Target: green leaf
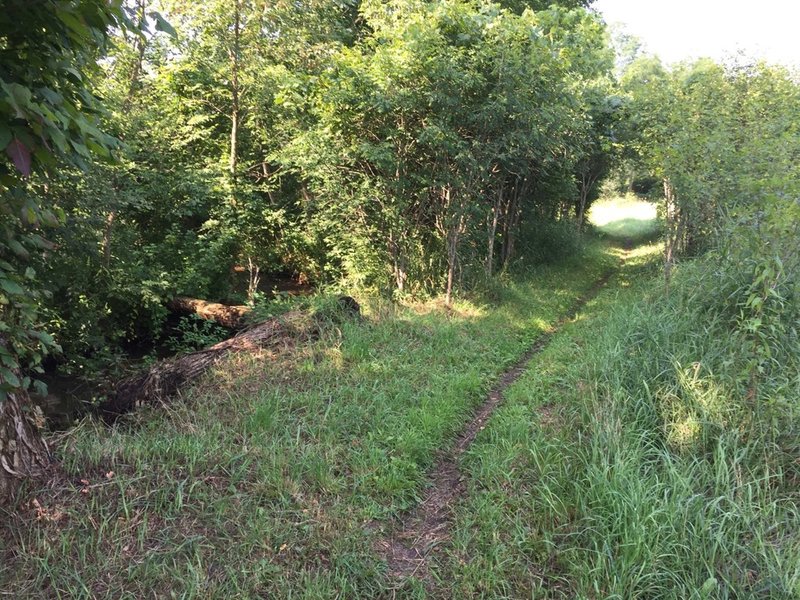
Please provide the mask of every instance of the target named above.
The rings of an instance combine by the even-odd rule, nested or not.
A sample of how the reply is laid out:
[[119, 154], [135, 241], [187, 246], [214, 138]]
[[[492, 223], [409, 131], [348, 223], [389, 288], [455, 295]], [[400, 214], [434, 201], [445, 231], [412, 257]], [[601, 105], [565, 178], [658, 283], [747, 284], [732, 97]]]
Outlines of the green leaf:
[[88, 148], [83, 144], [74, 140], [70, 140], [71, 145], [72, 145], [76, 152], [85, 157], [90, 158], [90, 154]]
[[13, 369], [19, 368], [17, 362], [10, 354], [4, 353], [6, 354], [0, 354], [0, 362], [8, 368]]
[[14, 372], [9, 369], [5, 367], [0, 367], [0, 381], [4, 382], [8, 384], [14, 388], [19, 388], [21, 384], [19, 379]]
[[31, 337], [37, 338], [46, 346], [50, 347], [55, 345], [55, 341], [53, 337], [49, 334], [43, 331], [36, 330], [32, 330], [28, 333], [30, 333]]
[[107, 148], [91, 140], [87, 140], [86, 145], [90, 151], [99, 156], [105, 158], [110, 158], [111, 154]]
[[63, 69], [77, 84], [82, 84], [83, 80], [83, 77], [80, 72], [76, 69], [72, 67], [64, 67]]
[[19, 257], [27, 260], [30, 256], [29, 252], [25, 249], [19, 241], [13, 239], [8, 242], [9, 247], [13, 253]]
[[23, 295], [24, 291], [22, 287], [14, 281], [4, 278], [0, 278], [0, 287], [6, 292], [10, 294], [17, 295]]
[[59, 105], [63, 103], [64, 99], [62, 95], [55, 91], [47, 87], [42, 87], [37, 90], [41, 96], [45, 98], [50, 104], [55, 105]]
[[5, 149], [9, 144], [13, 138], [13, 134], [9, 128], [2, 124], [0, 124], [0, 150]]
[[33, 383], [33, 387], [37, 394], [41, 396], [47, 396], [48, 392], [48, 388], [46, 384], [40, 380], [34, 378]]
[[6, 93], [6, 99], [15, 111], [17, 118], [25, 118], [27, 113], [24, 109], [29, 108], [31, 103], [31, 93], [29, 89], [17, 83], [11, 83], [7, 84], [0, 79], [0, 86]]
[[64, 134], [58, 129], [51, 129], [49, 132], [50, 138], [55, 144], [59, 151], [66, 153], [69, 149], [67, 145], [67, 140]]
[[57, 11], [57, 16], [79, 39], [88, 39], [91, 33], [89, 27], [70, 11], [60, 10], [62, 11]]
[[151, 18], [155, 20], [155, 26], [156, 30], [166, 33], [173, 38], [177, 38], [177, 32], [168, 21], [166, 21], [160, 13], [156, 11], [152, 11], [147, 15]]
[[43, 209], [40, 216], [42, 220], [47, 226], [51, 227], [55, 227], [59, 225], [60, 221], [52, 211], [47, 209]]
[[28, 225], [34, 226], [38, 226], [39, 222], [37, 212], [35, 207], [27, 206], [21, 210], [21, 217], [23, 222]]
[[50, 242], [37, 234], [30, 234], [30, 240], [39, 248], [45, 250], [53, 250], [55, 246], [52, 242]]

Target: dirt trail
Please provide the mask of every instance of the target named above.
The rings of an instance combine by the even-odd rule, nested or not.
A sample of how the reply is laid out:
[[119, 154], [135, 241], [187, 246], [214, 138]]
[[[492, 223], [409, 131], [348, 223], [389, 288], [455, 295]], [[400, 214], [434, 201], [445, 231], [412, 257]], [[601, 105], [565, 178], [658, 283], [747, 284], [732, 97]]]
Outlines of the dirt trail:
[[407, 578], [415, 577], [431, 588], [435, 583], [428, 563], [439, 547], [450, 538], [451, 510], [458, 498], [466, 493], [466, 486], [459, 469], [459, 459], [471, 445], [494, 411], [503, 400], [503, 392], [525, 372], [532, 358], [545, 348], [554, 334], [568, 321], [574, 318], [580, 309], [596, 295], [616, 272], [615, 268], [604, 275], [546, 332], [533, 345], [500, 379], [491, 390], [483, 403], [449, 450], [442, 453], [430, 473], [430, 484], [421, 503], [414, 509], [403, 516], [397, 526], [383, 539], [378, 542], [378, 551], [384, 556], [389, 568], [389, 576], [400, 583]]

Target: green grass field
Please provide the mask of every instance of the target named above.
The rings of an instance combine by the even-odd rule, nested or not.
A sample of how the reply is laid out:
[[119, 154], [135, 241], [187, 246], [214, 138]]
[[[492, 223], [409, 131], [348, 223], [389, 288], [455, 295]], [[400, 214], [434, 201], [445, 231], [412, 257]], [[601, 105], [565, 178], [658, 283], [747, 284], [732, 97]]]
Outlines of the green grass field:
[[167, 410], [144, 410], [110, 428], [88, 420], [53, 441], [64, 474], [54, 484], [28, 491], [30, 510], [7, 520], [5, 531], [7, 549], [0, 573], [3, 588], [17, 597], [223, 597], [347, 598], [380, 596], [388, 586], [384, 566], [372, 548], [379, 526], [414, 505], [438, 450], [457, 434], [496, 377], [531, 345], [596, 279], [618, 262], [615, 254], [593, 241], [584, 255], [559, 265], [536, 269], [519, 281], [495, 286], [496, 303], [459, 301], [451, 312], [438, 300], [401, 306], [365, 301], [366, 322], [331, 327], [318, 342], [275, 355], [250, 356], [228, 362]]
[[[51, 440], [62, 468], [52, 481], [27, 489], [22, 512], [4, 517], [0, 591], [14, 598], [116, 598], [795, 598], [800, 596], [800, 523], [788, 474], [752, 468], [756, 447], [717, 429], [702, 452], [692, 441], [701, 429], [675, 398], [667, 411], [668, 387], [656, 387], [665, 367], [643, 365], [635, 353], [655, 319], [645, 311], [662, 295], [658, 245], [644, 243], [658, 231], [652, 204], [628, 201], [600, 203], [591, 214], [596, 227], [613, 238], [640, 245], [627, 252], [607, 243], [587, 242], [585, 254], [493, 287], [494, 301], [459, 301], [451, 312], [438, 301], [400, 305], [365, 300], [365, 321], [331, 325], [318, 341], [275, 353], [231, 359], [169, 408], [142, 410], [110, 428], [89, 420]], [[392, 580], [376, 545], [399, 517], [417, 504], [438, 452], [453, 441], [498, 376], [609, 269], [617, 270], [603, 291], [558, 332], [516, 383], [461, 461], [467, 492], [454, 507], [449, 541], [436, 554], [432, 582]], [[694, 402], [714, 398], [713, 378], [694, 382]]]
[[656, 203], [640, 199], [632, 195], [622, 196], [623, 197], [602, 198], [593, 204], [588, 214], [589, 221], [603, 235], [616, 240], [644, 241], [655, 239], [660, 234], [661, 225], [657, 215], [658, 207]]

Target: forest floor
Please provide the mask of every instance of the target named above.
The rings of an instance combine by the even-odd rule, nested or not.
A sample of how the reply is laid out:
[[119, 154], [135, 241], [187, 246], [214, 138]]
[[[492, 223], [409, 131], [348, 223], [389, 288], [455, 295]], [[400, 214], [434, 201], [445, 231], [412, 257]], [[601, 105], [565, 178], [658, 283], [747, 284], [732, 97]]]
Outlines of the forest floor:
[[658, 230], [652, 204], [618, 200], [596, 206], [593, 219], [605, 236], [588, 238], [583, 252], [564, 262], [497, 279], [481, 296], [459, 301], [449, 310], [438, 300], [398, 305], [375, 300], [364, 302], [365, 321], [330, 326], [319, 340], [286, 350], [233, 358], [168, 408], [142, 410], [109, 427], [90, 419], [50, 439], [58, 464], [50, 480], [25, 489], [20, 511], [5, 515], [0, 530], [0, 594], [16, 597], [123, 598], [167, 597], [196, 598], [574, 597], [574, 544], [556, 489], [572, 474], [565, 466], [584, 432], [571, 428], [569, 414], [594, 385], [585, 366], [590, 364], [586, 340], [601, 330], [619, 298], [638, 299], [638, 281], [651, 278], [659, 248], [646, 243]]

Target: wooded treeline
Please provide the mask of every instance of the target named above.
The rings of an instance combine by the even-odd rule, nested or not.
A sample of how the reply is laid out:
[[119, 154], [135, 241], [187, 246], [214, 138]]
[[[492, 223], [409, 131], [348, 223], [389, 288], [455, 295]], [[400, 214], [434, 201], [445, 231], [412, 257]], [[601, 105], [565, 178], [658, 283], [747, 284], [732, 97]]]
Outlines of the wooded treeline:
[[[165, 300], [180, 295], [239, 303], [252, 298], [258, 283], [279, 274], [318, 284], [336, 282], [385, 292], [452, 293], [455, 288], [503, 268], [524, 254], [519, 233], [585, 210], [609, 164], [603, 152], [612, 146], [615, 105], [610, 74], [613, 60], [600, 19], [582, 8], [442, 2], [341, 3], [161, 2], [138, 0], [127, 5], [127, 27], [117, 32], [97, 67], [84, 63], [86, 87], [103, 98], [95, 127], [117, 138], [113, 161], [88, 161], [87, 147], [67, 148], [78, 160], [77, 168], [60, 167], [26, 181], [27, 192], [56, 210], [67, 225], [46, 233], [58, 251], [35, 255], [37, 277], [53, 297], [44, 304], [47, 319], [70, 355], [105, 354], [125, 340], [154, 337], [163, 325]], [[249, 285], [232, 275], [235, 266], [249, 274]]]
[[[502, 268], [519, 256], [519, 231], [573, 212], [581, 171], [597, 169], [595, 148], [610, 144], [609, 91], [612, 60], [599, 19], [583, 10], [554, 9], [517, 15], [497, 5], [409, 2], [363, 4], [221, 2], [159, 4], [176, 31], [118, 38], [97, 77], [104, 100], [106, 128], [123, 141], [118, 164], [98, 164], [51, 184], [47, 194], [70, 218], [56, 243], [65, 250], [44, 267], [57, 294], [51, 314], [70, 340], [81, 340], [92, 353], [117, 338], [154, 335], [164, 317], [163, 300], [177, 293], [212, 300], [251, 301], [257, 282], [281, 274], [318, 284], [336, 282], [385, 292], [446, 293], [448, 301], [455, 287]], [[250, 285], [236, 285], [231, 273], [236, 266], [246, 269]], [[146, 14], [153, 6], [139, 3], [135, 9]]]
[[[3, 220], [0, 272], [2, 386], [7, 398], [22, 398], [45, 353], [61, 349], [64, 356], [108, 363], [126, 342], [157, 337], [167, 315], [166, 302], [177, 295], [240, 302], [257, 298], [259, 281], [280, 275], [320, 284], [333, 282], [386, 294], [443, 294], [448, 304], [455, 292], [550, 247], [550, 255], [571, 251], [563, 232], [579, 229], [604, 177], [615, 164], [663, 180], [666, 199], [666, 273], [678, 255], [723, 246], [746, 254], [749, 272], [727, 262], [745, 287], [746, 324], [760, 333], [775, 289], [796, 285], [797, 246], [790, 243], [798, 223], [798, 84], [789, 72], [761, 64], [726, 67], [704, 61], [667, 70], [654, 57], [617, 56], [626, 71], [617, 78], [608, 29], [584, 2], [467, 2], [460, 0], [366, 2], [217, 0], [196, 3], [176, 0], [52, 0], [36, 3], [11, 0], [0, 17], [0, 175]], [[0, 453], [14, 464], [13, 427], [0, 438]], [[235, 268], [246, 271], [248, 281], [235, 281]]]

